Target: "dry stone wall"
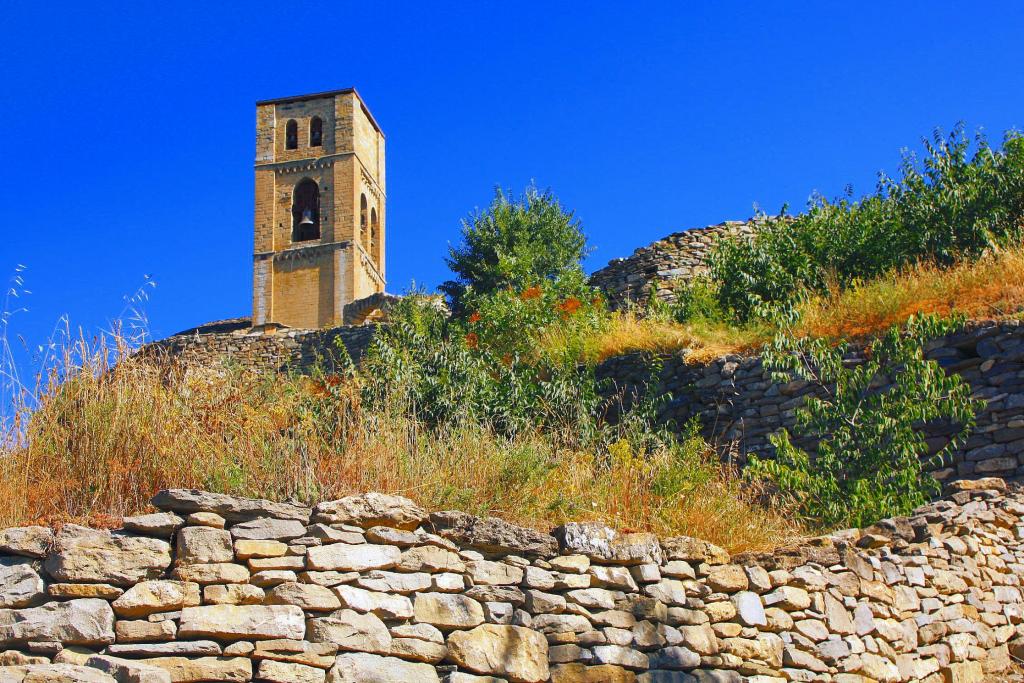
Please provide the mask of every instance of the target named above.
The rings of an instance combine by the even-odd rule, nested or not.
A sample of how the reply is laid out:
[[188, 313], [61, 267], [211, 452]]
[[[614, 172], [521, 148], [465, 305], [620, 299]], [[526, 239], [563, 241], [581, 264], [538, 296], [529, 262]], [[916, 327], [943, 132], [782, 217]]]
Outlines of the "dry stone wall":
[[[774, 383], [758, 358], [732, 355], [702, 365], [688, 364], [683, 353], [657, 356], [634, 354], [608, 360], [598, 370], [599, 377], [609, 382], [609, 391], [625, 393], [629, 397], [639, 394], [671, 395], [660, 411], [660, 418], [681, 426], [696, 417], [707, 439], [718, 446], [722, 455], [742, 465], [749, 453], [770, 454], [769, 434], [783, 427], [793, 429], [796, 409], [814, 389], [805, 382]], [[985, 402], [969, 439], [952, 462], [940, 464], [934, 474], [940, 479], [995, 475], [1007, 477], [1024, 476], [1024, 325], [1019, 321], [978, 321], [970, 323], [963, 331], [931, 342], [926, 355], [970, 383], [974, 397]], [[925, 431], [933, 453], [945, 446], [952, 429], [947, 425], [929, 425]], [[851, 361], [856, 361], [859, 351], [851, 353]]]
[[358, 363], [369, 348], [377, 326], [369, 324], [311, 330], [289, 329], [252, 329], [246, 325], [227, 331], [182, 333], [148, 345], [139, 352], [158, 359], [175, 359], [187, 364], [206, 365], [229, 364], [256, 371], [279, 372], [291, 371], [306, 372], [317, 366], [330, 370], [339, 366], [340, 357], [338, 344], [342, 344], [352, 360]]
[[665, 301], [674, 301], [676, 286], [706, 271], [706, 260], [713, 244], [724, 235], [735, 234], [751, 234], [756, 228], [756, 220], [728, 221], [711, 226], [674, 233], [645, 247], [638, 248], [630, 257], [614, 259], [604, 268], [593, 273], [590, 279], [591, 284], [603, 290], [611, 308], [617, 310], [638, 304], [644, 305], [654, 296]]
[[994, 479], [956, 484], [952, 497], [865, 530], [842, 532], [771, 553], [735, 555], [699, 539], [618, 532], [594, 523], [569, 523], [548, 534], [458, 512], [428, 513], [405, 498], [369, 493], [307, 507], [187, 490], [163, 490], [152, 501], [158, 512], [125, 518], [122, 530], [27, 527], [0, 530], [0, 681], [134, 682], [251, 681], [318, 683], [534, 683], [615, 682], [668, 683], [831, 681], [836, 683], [978, 681], [1009, 666], [1010, 655], [1024, 655], [1024, 495]]

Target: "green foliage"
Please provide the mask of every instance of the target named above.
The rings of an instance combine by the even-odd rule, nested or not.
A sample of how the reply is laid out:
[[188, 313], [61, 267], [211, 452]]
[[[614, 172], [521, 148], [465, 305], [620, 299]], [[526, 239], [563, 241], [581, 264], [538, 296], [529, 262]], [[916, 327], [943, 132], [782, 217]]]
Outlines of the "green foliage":
[[570, 313], [552, 291], [556, 288], [535, 286], [520, 293], [501, 291], [476, 301], [483, 306], [465, 318], [447, 318], [435, 308], [408, 298], [392, 315], [392, 322], [378, 335], [363, 365], [370, 399], [380, 405], [401, 403], [401, 409], [413, 412], [433, 425], [461, 422], [480, 422], [508, 436], [534, 427], [571, 436], [585, 444], [596, 436], [600, 400], [592, 370], [544, 353], [536, 340], [552, 325], [587, 324], [580, 319], [592, 316], [595, 311], [581, 304]]
[[[537, 427], [587, 444], [599, 433], [600, 400], [592, 369], [580, 367], [574, 345], [608, 316], [603, 301], [587, 283], [581, 267], [586, 242], [573, 215], [564, 211], [550, 192], [541, 193], [531, 186], [518, 201], [510, 201], [499, 189], [488, 211], [463, 222], [463, 243], [450, 249], [449, 265], [458, 279], [442, 286], [455, 305], [455, 315], [447, 316], [422, 295], [408, 297], [391, 314], [392, 323], [378, 335], [365, 364], [368, 397], [379, 404], [398, 404], [435, 426], [454, 422], [479, 423], [508, 436]], [[548, 334], [557, 334], [562, 344], [541, 344]]]
[[802, 246], [801, 239], [806, 236], [796, 222], [781, 216], [763, 218], [755, 235], [720, 240], [711, 252], [709, 263], [711, 276], [718, 284], [717, 293], [721, 310], [727, 310], [738, 322], [747, 322], [756, 317], [756, 312], [766, 305], [777, 302], [794, 302], [805, 291], [819, 289], [825, 282], [824, 272]]
[[[516, 363], [541, 361], [559, 364], [575, 364], [580, 357], [579, 344], [587, 332], [597, 329], [602, 325], [608, 314], [603, 301], [598, 292], [587, 285], [581, 272], [570, 271], [557, 280], [527, 287], [522, 290], [504, 289], [487, 296], [473, 295], [471, 312], [460, 321], [471, 343], [497, 356]], [[557, 334], [562, 343], [556, 350], [540, 341], [548, 334]]]
[[925, 341], [949, 332], [958, 324], [929, 317], [911, 318], [903, 329], [891, 328], [867, 350], [864, 361], [853, 366], [844, 361], [847, 345], [832, 346], [822, 339], [796, 338], [786, 326], [763, 356], [776, 382], [805, 381], [820, 391], [818, 397], [809, 397], [796, 414], [796, 433], [818, 442], [813, 455], [793, 444], [786, 429], [770, 437], [776, 452], [776, 460], [753, 458], [747, 476], [772, 481], [784, 496], [792, 498], [804, 516], [827, 526], [865, 526], [882, 518], [907, 513], [937, 491], [937, 482], [924, 471], [922, 459], [929, 451], [920, 426], [946, 420], [958, 427], [950, 442], [933, 458], [939, 463], [964, 441], [974, 424], [976, 406], [968, 386], [959, 375], [947, 375], [936, 362], [924, 359], [923, 346]]
[[529, 187], [519, 200], [511, 200], [498, 188], [488, 211], [473, 214], [462, 222], [462, 245], [449, 248], [447, 264], [457, 279], [445, 283], [439, 288], [449, 297], [455, 312], [464, 311], [466, 298], [472, 294], [485, 296], [509, 288], [519, 291], [542, 282], [555, 281], [571, 273], [582, 273], [580, 263], [586, 252], [586, 240], [573, 213], [564, 211], [551, 192]]
[[677, 288], [675, 301], [670, 307], [670, 319], [682, 323], [704, 321], [709, 322], [720, 321], [726, 318], [726, 314], [722, 309], [719, 299], [719, 288], [716, 282], [705, 276], [701, 276], [685, 282]]
[[898, 180], [882, 174], [875, 193], [856, 201], [848, 195], [834, 202], [815, 195], [806, 213], [793, 217], [763, 218], [764, 224], [754, 235], [721, 240], [708, 259], [712, 277], [719, 285], [718, 300], [738, 321], [748, 321], [760, 312], [796, 301], [807, 292], [821, 292], [829, 286], [847, 287], [859, 281], [876, 277], [898, 267], [925, 260], [948, 266], [961, 258], [975, 258], [990, 249], [1018, 242], [1024, 230], [1024, 137], [1008, 132], [1001, 150], [992, 149], [984, 137], [976, 134], [973, 144], [960, 125], [947, 138], [937, 131], [931, 140], [924, 140], [924, 159], [905, 151]]

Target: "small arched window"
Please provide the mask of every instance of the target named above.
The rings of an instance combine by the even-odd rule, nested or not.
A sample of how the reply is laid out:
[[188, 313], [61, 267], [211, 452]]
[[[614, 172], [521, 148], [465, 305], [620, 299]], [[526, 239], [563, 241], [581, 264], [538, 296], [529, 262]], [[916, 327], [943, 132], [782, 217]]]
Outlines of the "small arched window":
[[367, 233], [368, 229], [368, 213], [367, 215], [368, 205], [365, 194], [362, 194], [360, 201], [360, 243], [365, 250], [368, 246], [368, 237]]
[[381, 253], [380, 244], [380, 235], [378, 217], [375, 207], [370, 211], [370, 250], [374, 263], [380, 268]]
[[295, 187], [293, 194], [292, 217], [293, 217], [292, 242], [315, 240], [320, 238], [319, 190], [316, 182], [308, 178], [304, 178]]
[[310, 147], [318, 147], [322, 146], [323, 128], [323, 122], [321, 118], [315, 115], [310, 122]]
[[286, 149], [290, 150], [297, 149], [298, 145], [297, 123], [294, 119], [287, 121], [286, 128]]

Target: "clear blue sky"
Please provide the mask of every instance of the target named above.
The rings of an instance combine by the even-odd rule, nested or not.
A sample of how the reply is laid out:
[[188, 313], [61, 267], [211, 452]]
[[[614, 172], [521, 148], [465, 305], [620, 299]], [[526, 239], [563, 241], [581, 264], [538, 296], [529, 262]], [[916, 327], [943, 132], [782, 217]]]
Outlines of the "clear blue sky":
[[0, 184], [6, 219], [0, 244], [0, 277], [25, 263], [28, 311], [11, 324], [33, 344], [40, 343], [63, 312], [88, 331], [102, 329], [149, 273], [158, 284], [146, 309], [157, 337], [203, 322], [250, 313], [255, 100], [355, 85], [388, 135], [388, 289], [401, 293], [412, 280], [433, 287], [446, 278], [445, 246], [458, 238], [459, 218], [489, 201], [495, 184], [520, 190], [533, 179], [577, 212], [595, 250], [587, 264], [589, 270], [673, 231], [751, 215], [753, 207], [803, 206], [812, 190], [835, 196], [850, 182], [858, 193], [872, 190], [877, 170], [895, 171], [901, 146], [916, 146], [922, 135], [962, 120], [998, 138], [1006, 128], [1024, 127], [1024, 2], [717, 2], [611, 3], [173, 2], [51, 3], [6, 1], [0, 27], [2, 157]]

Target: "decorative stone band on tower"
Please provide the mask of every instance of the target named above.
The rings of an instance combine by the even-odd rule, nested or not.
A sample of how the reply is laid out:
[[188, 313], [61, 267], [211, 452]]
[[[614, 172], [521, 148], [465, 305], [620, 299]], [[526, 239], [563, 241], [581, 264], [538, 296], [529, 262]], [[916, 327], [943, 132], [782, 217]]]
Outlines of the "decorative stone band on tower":
[[385, 145], [383, 132], [354, 88], [322, 93], [257, 102], [257, 132], [255, 174], [255, 228], [253, 282], [253, 325], [277, 324], [295, 328], [312, 329], [341, 325], [346, 304], [385, 290]]
[[549, 534], [455, 511], [428, 513], [406, 498], [372, 493], [322, 503], [313, 508], [188, 490], [163, 490], [152, 500], [159, 512], [126, 518], [120, 531], [96, 530], [70, 524], [57, 531], [37, 526], [0, 530], [0, 682], [158, 683], [208, 681], [293, 683], [782, 683], [787, 681], [968, 683], [993, 680], [1024, 652], [1024, 498], [999, 479], [955, 484], [952, 497], [864, 530], [848, 530], [770, 553], [734, 555], [696, 538], [619, 532], [595, 523], [568, 523]]

